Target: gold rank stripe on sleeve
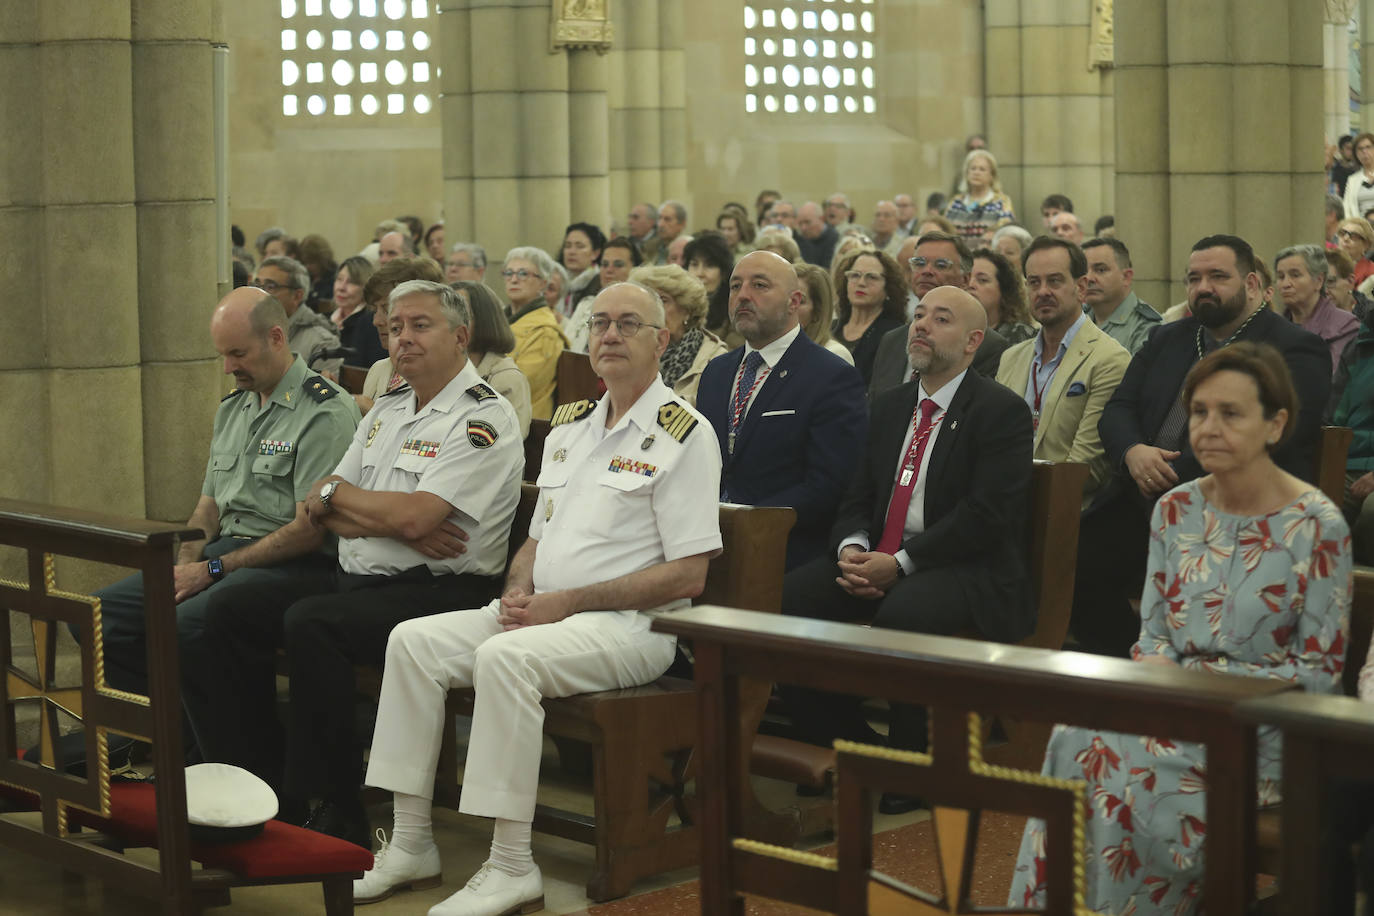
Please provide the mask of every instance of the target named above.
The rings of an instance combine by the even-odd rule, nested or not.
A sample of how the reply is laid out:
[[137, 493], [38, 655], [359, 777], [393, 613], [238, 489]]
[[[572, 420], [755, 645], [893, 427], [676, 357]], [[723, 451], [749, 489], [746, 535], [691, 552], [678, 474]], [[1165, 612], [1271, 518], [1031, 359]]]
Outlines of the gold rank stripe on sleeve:
[[479, 383], [466, 390], [465, 392], [475, 398], [479, 403], [488, 399], [495, 398], [497, 395], [495, 391], [487, 385]]
[[660, 407], [658, 413], [658, 424], [673, 438], [679, 442], [683, 442], [696, 426], [698, 421], [687, 408], [676, 402], [668, 402]]
[[596, 401], [586, 399], [559, 406], [554, 412], [551, 421], [551, 428], [562, 425], [582, 419], [589, 415], [596, 406]]

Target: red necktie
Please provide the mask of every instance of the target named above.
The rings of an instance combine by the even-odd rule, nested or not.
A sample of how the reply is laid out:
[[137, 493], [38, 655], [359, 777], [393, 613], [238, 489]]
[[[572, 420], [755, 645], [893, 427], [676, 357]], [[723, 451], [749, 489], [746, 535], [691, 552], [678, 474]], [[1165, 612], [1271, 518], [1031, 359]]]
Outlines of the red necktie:
[[910, 502], [912, 497], [926, 445], [934, 426], [932, 419], [938, 405], [932, 399], [924, 398], [913, 413], [915, 429], [891, 497], [883, 532], [876, 551], [893, 555], [900, 549]]

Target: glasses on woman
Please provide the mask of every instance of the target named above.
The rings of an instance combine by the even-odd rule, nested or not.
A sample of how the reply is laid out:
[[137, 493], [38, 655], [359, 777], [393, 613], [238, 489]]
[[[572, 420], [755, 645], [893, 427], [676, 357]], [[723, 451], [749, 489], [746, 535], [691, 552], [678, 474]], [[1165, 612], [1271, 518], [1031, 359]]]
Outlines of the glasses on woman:
[[524, 281], [537, 276], [536, 274], [526, 269], [510, 270], [512, 269], [506, 269], [501, 272], [501, 276], [508, 280], [514, 278]]
[[1370, 243], [1361, 233], [1343, 228], [1337, 230], [1337, 237], [1344, 239], [1356, 239], [1366, 244]]
[[620, 336], [627, 339], [636, 336], [642, 328], [647, 327], [658, 329], [662, 326], [649, 324], [633, 316], [627, 316], [617, 319], [612, 319], [604, 315], [595, 315], [588, 320], [587, 325], [591, 337], [601, 337], [614, 323]]
[[883, 275], [870, 272], [865, 272], [854, 270], [845, 271], [846, 278], [851, 282], [855, 283], [876, 284], [884, 281]]

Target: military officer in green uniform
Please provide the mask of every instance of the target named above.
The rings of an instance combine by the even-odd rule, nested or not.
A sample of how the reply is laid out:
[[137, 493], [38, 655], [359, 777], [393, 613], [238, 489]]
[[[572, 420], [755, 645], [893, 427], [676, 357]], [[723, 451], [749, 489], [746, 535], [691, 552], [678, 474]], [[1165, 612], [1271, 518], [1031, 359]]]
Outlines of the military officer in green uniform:
[[[186, 525], [203, 531], [207, 539], [182, 543], [174, 572], [180, 645], [201, 634], [206, 595], [224, 584], [285, 579], [304, 568], [331, 567], [334, 557], [324, 552], [325, 532], [309, 523], [302, 506], [314, 483], [330, 473], [347, 449], [361, 416], [352, 398], [306, 366], [289, 348], [287, 315], [279, 301], [259, 288], [241, 287], [223, 299], [215, 310], [210, 324], [213, 342], [236, 386], [218, 407], [201, 497]], [[134, 575], [95, 593], [101, 600], [106, 682], [114, 688], [147, 694], [147, 680], [142, 575]]]
[[1081, 246], [1088, 263], [1087, 286], [1084, 298], [1084, 309], [1100, 330], [1133, 354], [1143, 346], [1151, 330], [1162, 322], [1162, 316], [1150, 305], [1140, 300], [1132, 290], [1133, 272], [1129, 251], [1124, 243], [1114, 237], [1091, 238]]

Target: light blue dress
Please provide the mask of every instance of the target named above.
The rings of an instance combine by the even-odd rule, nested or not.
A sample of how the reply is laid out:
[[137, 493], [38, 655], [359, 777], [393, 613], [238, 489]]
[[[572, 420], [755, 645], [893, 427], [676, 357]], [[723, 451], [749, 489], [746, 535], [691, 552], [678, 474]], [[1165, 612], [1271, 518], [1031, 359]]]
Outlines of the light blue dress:
[[[1289, 680], [1312, 692], [1338, 693], [1345, 652], [1352, 580], [1349, 530], [1339, 510], [1318, 490], [1310, 490], [1276, 512], [1260, 517], [1231, 516], [1207, 504], [1195, 479], [1161, 497], [1152, 514], [1148, 572], [1142, 603], [1142, 631], [1133, 656], [1164, 655], [1186, 668]], [[1091, 812], [1087, 825], [1087, 906], [1097, 912], [1180, 915], [1197, 911], [1201, 902], [1205, 824], [1206, 759], [1202, 747], [1190, 743], [1059, 725], [1051, 736], [1042, 773], [1052, 777], [1086, 779]], [[1043, 906], [1044, 823], [1032, 818], [1024, 832], [1009, 902], [1016, 906]], [[1261, 806], [1279, 802], [1280, 737], [1273, 729], [1261, 729], [1258, 744], [1258, 801]]]

